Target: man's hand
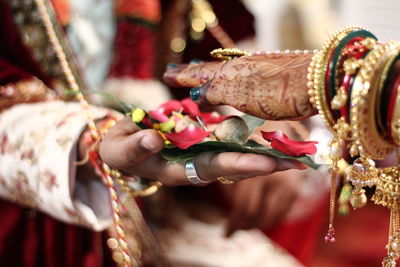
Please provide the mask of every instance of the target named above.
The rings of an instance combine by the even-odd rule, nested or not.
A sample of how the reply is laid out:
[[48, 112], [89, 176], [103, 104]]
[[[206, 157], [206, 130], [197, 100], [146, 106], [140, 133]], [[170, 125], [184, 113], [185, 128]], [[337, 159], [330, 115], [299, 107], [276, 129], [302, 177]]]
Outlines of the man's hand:
[[[125, 118], [112, 127], [102, 141], [100, 145], [100, 156], [110, 167], [118, 169], [128, 174], [135, 175], [159, 181], [165, 185], [173, 186], [190, 184], [186, 177], [185, 173], [184, 164], [176, 163], [167, 163], [159, 153], [163, 147], [164, 141], [157, 131], [153, 130], [140, 130], [129, 118]], [[217, 153], [205, 152], [196, 157], [195, 162], [197, 173], [202, 180], [213, 182], [219, 177], [223, 176], [235, 180], [240, 180], [252, 177], [269, 174], [275, 172], [294, 168], [297, 169], [303, 169], [304, 165], [295, 161], [275, 159], [267, 156], [248, 153], [239, 153], [233, 152]]]

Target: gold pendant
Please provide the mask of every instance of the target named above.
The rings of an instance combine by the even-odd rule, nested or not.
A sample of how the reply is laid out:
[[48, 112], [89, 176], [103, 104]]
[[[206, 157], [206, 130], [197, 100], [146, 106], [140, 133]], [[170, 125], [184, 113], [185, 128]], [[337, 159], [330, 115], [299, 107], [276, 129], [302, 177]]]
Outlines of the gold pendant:
[[353, 165], [348, 168], [346, 174], [348, 182], [349, 180], [353, 184], [354, 188], [352, 194], [350, 198], [350, 202], [354, 209], [360, 208], [366, 205], [367, 199], [365, 195], [365, 190], [361, 188], [366, 186], [371, 187], [377, 183], [378, 179], [379, 171], [375, 166], [375, 162], [368, 158], [364, 157], [360, 157], [353, 162]]

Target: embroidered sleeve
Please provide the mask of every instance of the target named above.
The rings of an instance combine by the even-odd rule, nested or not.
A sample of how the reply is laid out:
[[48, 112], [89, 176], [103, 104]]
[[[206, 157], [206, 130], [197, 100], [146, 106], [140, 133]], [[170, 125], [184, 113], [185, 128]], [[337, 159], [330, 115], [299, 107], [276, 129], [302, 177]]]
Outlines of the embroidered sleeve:
[[[22, 104], [16, 105], [0, 114], [0, 197], [19, 203], [19, 204], [36, 208], [58, 219], [68, 223], [75, 223], [87, 226], [95, 230], [101, 230], [109, 225], [111, 217], [107, 192], [100, 179], [75, 179], [76, 167], [75, 163], [76, 157], [76, 144], [79, 137], [86, 124], [86, 119], [80, 106], [75, 103], [67, 103], [60, 101], [53, 101], [35, 104]], [[104, 117], [110, 111], [93, 107], [90, 111], [95, 119]]]

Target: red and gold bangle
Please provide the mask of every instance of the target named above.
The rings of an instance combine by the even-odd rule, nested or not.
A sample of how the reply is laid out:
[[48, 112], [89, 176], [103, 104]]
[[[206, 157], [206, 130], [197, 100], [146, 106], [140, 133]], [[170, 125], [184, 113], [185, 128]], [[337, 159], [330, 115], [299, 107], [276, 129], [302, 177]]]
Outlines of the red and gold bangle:
[[[400, 146], [400, 92], [399, 94], [400, 86], [400, 75], [399, 75], [396, 80], [392, 88], [388, 110], [386, 118], [387, 118], [387, 130], [389, 134], [388, 135], [395, 145]], [[400, 74], [400, 70], [399, 73], [397, 74]]]
[[378, 44], [365, 58], [360, 70], [356, 76], [352, 90], [351, 100], [350, 119], [353, 138], [357, 146], [361, 156], [376, 159], [382, 159], [393, 151], [395, 147], [384, 138], [380, 134], [377, 127], [376, 112], [376, 102], [381, 80], [381, 75], [385, 65], [390, 58], [398, 54], [400, 42], [390, 42], [383, 45]]
[[398, 57], [399, 56], [400, 48], [400, 43], [398, 48], [389, 56], [389, 58], [383, 67], [380, 75], [380, 79], [378, 87], [377, 97], [376, 104], [376, 117], [378, 129], [378, 131], [382, 137], [386, 139], [389, 143], [393, 144], [393, 140], [389, 135], [387, 131], [385, 119], [387, 115], [383, 113], [384, 111], [381, 105], [384, 100], [383, 98], [383, 94], [385, 87], [387, 83], [389, 73], [393, 66], [393, 64]]
[[328, 41], [324, 44], [322, 49], [318, 53], [314, 55], [310, 64], [308, 74], [308, 81], [307, 85], [309, 89], [309, 93], [311, 100], [311, 102], [314, 106], [318, 110], [321, 117], [329, 129], [333, 132], [338, 132], [335, 129], [336, 121], [333, 116], [330, 108], [330, 104], [328, 101], [328, 96], [326, 92], [326, 82], [327, 72], [329, 67], [328, 64], [334, 51], [336, 47], [342, 39], [346, 37], [350, 32], [363, 29], [362, 27], [356, 26], [350, 26], [342, 29], [333, 34]]

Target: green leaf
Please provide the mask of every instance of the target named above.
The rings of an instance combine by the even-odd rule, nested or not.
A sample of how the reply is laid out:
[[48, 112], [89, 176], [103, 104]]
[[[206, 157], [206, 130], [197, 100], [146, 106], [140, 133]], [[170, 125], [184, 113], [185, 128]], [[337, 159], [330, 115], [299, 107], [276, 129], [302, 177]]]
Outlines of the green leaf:
[[186, 149], [182, 149], [175, 147], [165, 147], [161, 152], [162, 156], [169, 162], [174, 163], [184, 162], [195, 157], [201, 153], [206, 152], [229, 152], [252, 153], [261, 154], [281, 159], [286, 159], [295, 160], [301, 162], [310, 167], [314, 169], [318, 169], [321, 165], [316, 163], [308, 156], [304, 156], [296, 157], [287, 155], [277, 150], [272, 148], [268, 148], [254, 141], [251, 140], [246, 143], [242, 145], [237, 143], [232, 142], [210, 141], [196, 144]]
[[265, 121], [265, 120], [246, 114], [241, 115], [241, 117], [246, 123], [248, 127], [250, 135], [251, 135], [256, 128], [262, 126]]

